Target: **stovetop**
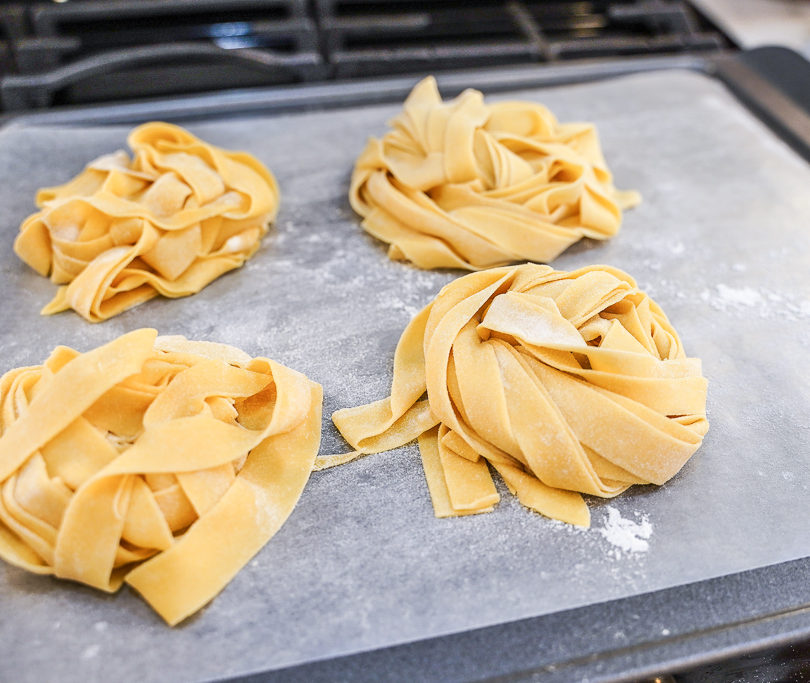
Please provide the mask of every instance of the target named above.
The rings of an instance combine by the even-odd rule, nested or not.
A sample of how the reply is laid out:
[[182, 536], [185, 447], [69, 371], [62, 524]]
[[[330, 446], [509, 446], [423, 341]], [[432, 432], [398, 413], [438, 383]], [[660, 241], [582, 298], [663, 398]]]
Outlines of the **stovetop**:
[[59, 2], [3, 2], [0, 6], [0, 111], [19, 111], [73, 104], [105, 102], [260, 86], [520, 63], [546, 63], [609, 57], [717, 50], [732, 45], [728, 38], [686, 2], [675, 0], [564, 1], [522, 0], [437, 0], [421, 3], [399, 0], [109, 0], [74, 0]]

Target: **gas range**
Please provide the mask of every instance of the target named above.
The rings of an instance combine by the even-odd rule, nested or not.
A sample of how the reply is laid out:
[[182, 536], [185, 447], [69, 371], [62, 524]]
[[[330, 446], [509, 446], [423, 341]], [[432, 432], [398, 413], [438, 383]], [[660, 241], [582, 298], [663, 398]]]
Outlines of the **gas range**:
[[686, 2], [665, 0], [575, 1], [507, 0], [439, 0], [419, 4], [398, 0], [127, 0], [74, 0], [67, 2], [5, 2], [0, 8], [0, 106], [4, 112], [292, 83], [311, 83], [340, 79], [522, 63], [554, 63], [619, 56], [705, 52], [731, 47], [729, 39]]

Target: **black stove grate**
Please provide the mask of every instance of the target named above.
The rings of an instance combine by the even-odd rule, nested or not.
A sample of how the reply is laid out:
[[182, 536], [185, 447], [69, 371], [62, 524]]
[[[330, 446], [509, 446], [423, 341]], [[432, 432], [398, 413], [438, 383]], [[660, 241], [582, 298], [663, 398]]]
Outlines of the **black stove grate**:
[[70, 2], [41, 2], [0, 6], [0, 13], [12, 7], [23, 16], [23, 32], [9, 42], [15, 65], [14, 72], [5, 74], [0, 85], [0, 104], [8, 111], [67, 104], [110, 101], [313, 80], [327, 76], [308, 0], [90, 0], [77, 0]]
[[337, 77], [398, 73], [410, 71], [533, 61], [551, 62], [568, 59], [715, 49], [729, 46], [728, 40], [686, 3], [669, 0], [650, 0], [550, 2], [535, 0], [492, 2], [448, 0], [430, 3], [412, 3], [404, 0], [315, 0], [326, 58]]
[[681, 0], [562, 1], [524, 0], [436, 0], [419, 4], [404, 0], [131, 0], [72, 0], [68, 2], [39, 2], [0, 2], [0, 108], [8, 111], [298, 82], [486, 66], [640, 54], [709, 50], [730, 46], [728, 39], [693, 9]]

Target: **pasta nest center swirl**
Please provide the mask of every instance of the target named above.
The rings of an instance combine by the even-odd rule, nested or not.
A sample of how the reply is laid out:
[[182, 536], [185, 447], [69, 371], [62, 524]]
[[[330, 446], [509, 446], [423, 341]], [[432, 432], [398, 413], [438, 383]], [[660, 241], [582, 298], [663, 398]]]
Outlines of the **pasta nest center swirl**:
[[547, 516], [587, 527], [590, 513], [580, 493], [612, 498], [634, 484], [662, 484], [675, 475], [698, 448], [709, 426], [705, 414], [707, 385], [699, 359], [687, 357], [677, 334], [662, 310], [623, 272], [607, 266], [593, 266], [567, 273], [532, 263], [469, 274], [446, 285], [437, 296], [405, 329], [396, 348], [391, 396], [366, 406], [336, 411], [332, 420], [355, 451], [347, 455], [322, 458], [317, 467], [331, 467], [359, 456], [394, 448], [418, 437], [424, 470], [437, 517], [490, 512], [500, 498], [492, 479], [493, 469], [523, 504]]
[[91, 322], [99, 322], [158, 295], [175, 298], [193, 294], [224, 273], [241, 265], [257, 251], [279, 207], [279, 192], [274, 176], [263, 164], [249, 154], [224, 150], [202, 141], [180, 127], [152, 121], [133, 130], [128, 139], [135, 155], [130, 159], [123, 150], [94, 159], [77, 177], [62, 186], [40, 189], [35, 202], [42, 209], [24, 220], [14, 246], [17, 255], [40, 274], [61, 285], [54, 299], [41, 311], [45, 315], [71, 308]]
[[58, 346], [42, 366], [15, 369], [2, 376], [0, 387], [0, 558], [30, 571], [75, 580], [106, 591], [114, 591], [126, 580], [172, 625], [209, 601], [285, 522], [306, 483], [319, 444], [321, 388], [300, 374], [266, 358], [253, 358], [233, 347], [175, 337], [155, 338], [155, 330], [140, 329], [84, 354]]
[[390, 245], [389, 256], [394, 259], [408, 259], [421, 268], [457, 267], [475, 270], [521, 260], [548, 262], [581, 237], [608, 239], [619, 230], [622, 210], [640, 201], [637, 193], [616, 191], [593, 124], [585, 123], [559, 123], [547, 108], [531, 102], [485, 103], [481, 92], [469, 89], [454, 100], [443, 104], [434, 79], [428, 78], [417, 85], [405, 102], [403, 112], [392, 121], [393, 129], [381, 139], [372, 138], [356, 163], [349, 196], [353, 207], [364, 219], [364, 228]]
[[547, 486], [603, 496], [613, 496], [635, 483], [663, 483], [673, 476], [697, 448], [708, 425], [705, 419], [706, 382], [697, 359], [687, 358], [677, 334], [662, 311], [627, 275], [613, 268], [595, 266], [568, 273], [529, 264], [511, 269], [501, 269], [463, 278], [445, 287], [433, 303], [424, 334], [426, 384], [431, 411], [441, 421], [444, 445], [462, 454], [481, 453], [498, 471], [519, 468]]

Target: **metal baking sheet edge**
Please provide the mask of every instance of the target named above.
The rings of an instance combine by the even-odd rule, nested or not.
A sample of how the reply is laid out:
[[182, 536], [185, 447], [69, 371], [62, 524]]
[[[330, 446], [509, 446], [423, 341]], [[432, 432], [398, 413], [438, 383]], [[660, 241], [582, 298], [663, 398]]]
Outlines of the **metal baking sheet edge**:
[[[438, 680], [515, 681], [581, 681], [614, 683], [652, 677], [810, 638], [810, 560], [805, 559], [553, 614], [369, 652], [233, 679], [245, 683], [285, 681], [306, 681], [316, 683], [338, 680], [371, 681]], [[663, 637], [664, 625], [670, 633]]]
[[[283, 680], [330, 681], [440, 680], [557, 681], [627, 681], [693, 667], [735, 656], [810, 638], [810, 557], [723, 577], [529, 619], [268, 672], [258, 672], [234, 679], [246, 683]], [[647, 57], [591, 63], [468, 70], [438, 75], [441, 90], [449, 94], [471, 86], [488, 92], [590, 81], [647, 71], [678, 69], [697, 71], [722, 81], [746, 106], [810, 162], [810, 111], [789, 95], [810, 83], [810, 64], [781, 48], [761, 48], [741, 53], [722, 53], [706, 56]], [[401, 100], [413, 84], [413, 77], [391, 78], [266, 89], [118, 104], [67, 108], [53, 111], [0, 117], [0, 125], [106, 125], [161, 118], [178, 122], [232, 114], [289, 112]], [[662, 635], [662, 623], [668, 626], [668, 634]], [[787, 60], [792, 67], [777, 68]]]

